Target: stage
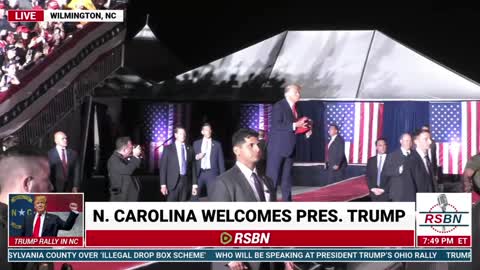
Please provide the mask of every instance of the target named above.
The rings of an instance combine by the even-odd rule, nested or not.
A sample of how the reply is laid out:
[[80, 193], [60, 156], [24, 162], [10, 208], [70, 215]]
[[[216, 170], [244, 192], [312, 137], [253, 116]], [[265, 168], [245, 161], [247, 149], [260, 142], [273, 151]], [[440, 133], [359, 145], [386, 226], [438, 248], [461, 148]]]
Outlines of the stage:
[[[359, 165], [348, 165], [346, 172], [347, 178], [339, 182], [327, 185], [327, 173], [323, 163], [295, 163], [293, 170], [293, 178], [292, 195], [294, 201], [319, 201], [323, 202], [346, 201], [369, 201], [368, 193], [369, 193], [365, 175], [365, 166]], [[85, 199], [88, 201], [108, 201], [108, 182], [105, 176], [97, 176], [89, 179], [84, 183]], [[139, 201], [164, 201], [164, 197], [160, 193], [159, 175], [150, 175], [138, 175], [141, 185]], [[462, 192], [462, 183], [457, 179], [452, 181], [442, 180], [444, 192]], [[479, 201], [480, 197], [477, 193], [473, 193], [473, 202]], [[281, 192], [277, 189], [277, 198], [281, 198]], [[199, 201], [204, 201], [208, 198], [202, 197]]]

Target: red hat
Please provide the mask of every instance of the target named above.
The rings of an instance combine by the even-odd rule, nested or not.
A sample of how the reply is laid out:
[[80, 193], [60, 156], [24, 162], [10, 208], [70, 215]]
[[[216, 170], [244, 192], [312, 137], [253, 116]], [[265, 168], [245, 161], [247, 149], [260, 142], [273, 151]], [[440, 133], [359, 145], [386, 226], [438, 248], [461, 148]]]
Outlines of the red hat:
[[24, 26], [18, 26], [16, 30], [17, 33], [29, 33], [30, 31], [28, 27]]
[[54, 9], [52, 10], [60, 9], [60, 6], [57, 1], [53, 0], [49, 1], [47, 5], [47, 9]]
[[34, 6], [32, 9], [35, 10], [43, 10], [43, 8], [39, 5]]
[[5, 9], [5, 4], [2, 2], [0, 2], [0, 9]]

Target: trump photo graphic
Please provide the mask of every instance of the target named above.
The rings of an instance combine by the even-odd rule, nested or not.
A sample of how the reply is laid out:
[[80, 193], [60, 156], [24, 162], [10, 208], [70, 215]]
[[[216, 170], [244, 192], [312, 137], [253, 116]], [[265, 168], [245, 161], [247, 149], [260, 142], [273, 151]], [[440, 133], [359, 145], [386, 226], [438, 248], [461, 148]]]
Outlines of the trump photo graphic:
[[49, 194], [10, 194], [9, 198], [10, 202], [9, 207], [9, 246], [15, 247], [26, 246], [83, 246], [83, 194], [75, 193], [51, 193]]

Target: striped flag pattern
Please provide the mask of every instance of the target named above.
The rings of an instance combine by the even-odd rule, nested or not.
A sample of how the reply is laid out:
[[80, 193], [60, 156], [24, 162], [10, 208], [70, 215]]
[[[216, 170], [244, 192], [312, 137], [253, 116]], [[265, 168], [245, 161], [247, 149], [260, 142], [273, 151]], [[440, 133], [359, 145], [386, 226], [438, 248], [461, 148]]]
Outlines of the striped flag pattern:
[[430, 108], [429, 112], [432, 137], [435, 141], [437, 146], [438, 165], [442, 167], [443, 174], [462, 174], [468, 160], [472, 156], [478, 153], [480, 141], [479, 125], [480, 113], [480, 102], [476, 101], [465, 101], [463, 102], [438, 102], [430, 103]]
[[[149, 104], [144, 107], [144, 124], [146, 140], [148, 147], [148, 168], [150, 172], [154, 172], [158, 167], [159, 160], [163, 151], [162, 143], [173, 136], [176, 123], [176, 119], [180, 118], [176, 115], [181, 109], [181, 104], [158, 103], [154, 104]], [[166, 144], [172, 143], [170, 142]]]
[[271, 125], [271, 116], [272, 104], [242, 104], [240, 110], [240, 128], [248, 128], [253, 129], [257, 131], [260, 130], [264, 130], [267, 138], [268, 138], [268, 132]]
[[[345, 153], [349, 163], [365, 164], [370, 157], [376, 155], [375, 141], [382, 135], [383, 123], [383, 115], [384, 107], [383, 103], [373, 102], [331, 102], [326, 104], [325, 121], [325, 127], [328, 131], [328, 125], [334, 124], [338, 126], [340, 130], [340, 135], [345, 139]], [[326, 146], [331, 139], [327, 138]]]

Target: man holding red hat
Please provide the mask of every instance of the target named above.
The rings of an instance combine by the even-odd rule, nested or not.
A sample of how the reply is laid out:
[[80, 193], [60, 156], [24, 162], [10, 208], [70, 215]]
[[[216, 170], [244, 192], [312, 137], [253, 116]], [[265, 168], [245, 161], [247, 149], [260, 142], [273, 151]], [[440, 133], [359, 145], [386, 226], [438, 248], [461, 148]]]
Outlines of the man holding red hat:
[[291, 84], [286, 87], [284, 91], [285, 98], [273, 105], [272, 114], [272, 123], [269, 135], [269, 141], [267, 149], [267, 166], [266, 173], [274, 182], [275, 188], [281, 184], [282, 196], [282, 201], [292, 201], [291, 194], [292, 177], [291, 172], [293, 164], [293, 157], [295, 153], [296, 143], [296, 134], [300, 134], [304, 133], [308, 139], [312, 133], [310, 126], [312, 121], [305, 117], [299, 117], [297, 110], [297, 103], [300, 99], [301, 86], [295, 84]]

